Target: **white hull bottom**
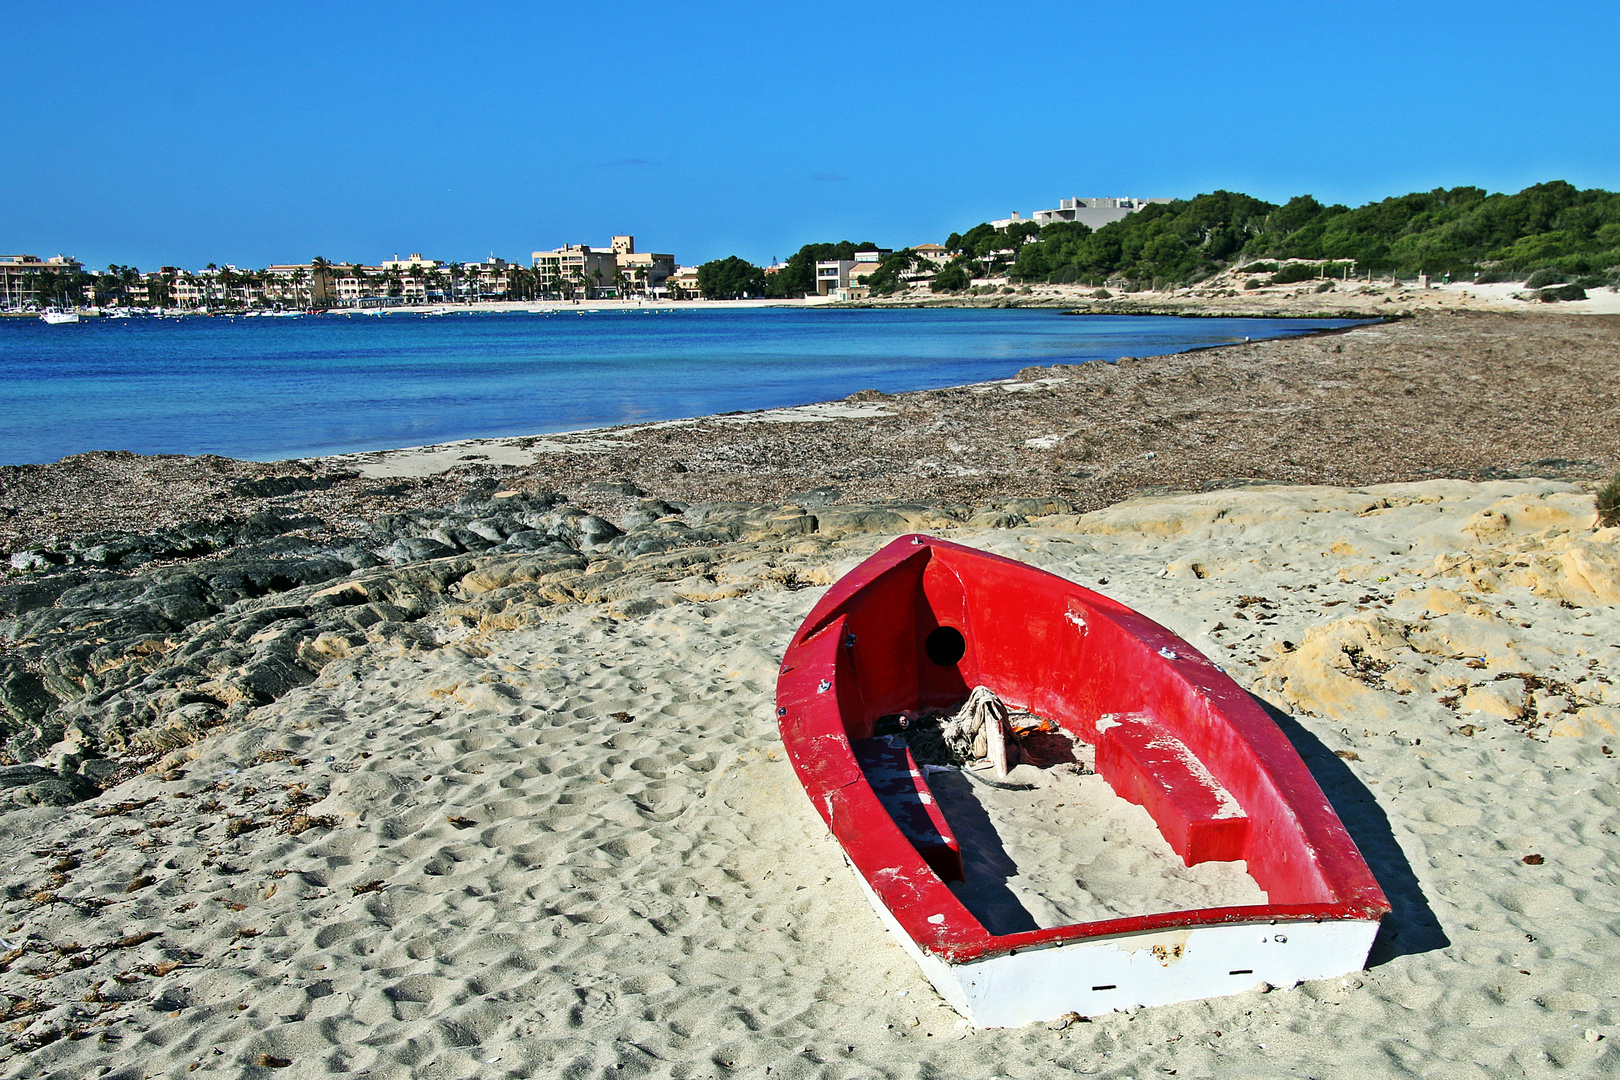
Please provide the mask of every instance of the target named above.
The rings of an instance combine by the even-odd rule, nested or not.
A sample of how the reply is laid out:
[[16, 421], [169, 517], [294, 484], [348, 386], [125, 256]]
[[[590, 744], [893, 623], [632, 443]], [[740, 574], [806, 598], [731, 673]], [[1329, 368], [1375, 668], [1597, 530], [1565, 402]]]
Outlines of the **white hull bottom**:
[[1329, 978], [1361, 970], [1379, 926], [1376, 921], [1350, 920], [1233, 924], [1125, 934], [1004, 955], [966, 964], [949, 964], [915, 944], [858, 872], [854, 875], [883, 921], [946, 1001], [976, 1027], [1014, 1027], [1053, 1020], [1072, 1012], [1085, 1017], [1138, 1006], [1151, 1006], [1239, 994], [1262, 982], [1284, 987], [1303, 981]]

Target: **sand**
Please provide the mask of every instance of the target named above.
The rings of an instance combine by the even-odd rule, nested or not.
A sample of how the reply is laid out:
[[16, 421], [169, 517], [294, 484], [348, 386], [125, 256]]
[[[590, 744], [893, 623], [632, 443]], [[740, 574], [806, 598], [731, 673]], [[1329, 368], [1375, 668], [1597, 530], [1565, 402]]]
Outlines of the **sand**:
[[0, 844], [5, 881], [0, 992], [7, 996], [5, 1077], [302, 1076], [1008, 1077], [1532, 1076], [1610, 1074], [1620, 968], [1614, 747], [1620, 747], [1620, 530], [1594, 530], [1591, 494], [1568, 482], [1443, 480], [1368, 488], [1268, 487], [1143, 497], [1094, 512], [941, 533], [1091, 585], [1171, 626], [1269, 703], [1344, 819], [1395, 906], [1364, 973], [1297, 987], [1095, 1018], [1059, 1029], [975, 1030], [962, 1026], [878, 923], [782, 757], [771, 699], [780, 651], [823, 587], [888, 539], [876, 533], [740, 544], [703, 574], [670, 581], [668, 555], [625, 563], [646, 602], [560, 605], [481, 623], [445, 610], [418, 647], [372, 648], [324, 667], [319, 678], [86, 804], [12, 812]]
[[1022, 764], [1003, 783], [972, 769], [932, 774], [929, 783], [962, 849], [965, 881], [951, 884], [953, 892], [990, 932], [1004, 934], [1163, 911], [1266, 903], [1266, 896], [1241, 862], [1206, 862], [1188, 868], [1163, 837], [1146, 810], [1117, 796], [1103, 778], [1060, 765], [1043, 769]]

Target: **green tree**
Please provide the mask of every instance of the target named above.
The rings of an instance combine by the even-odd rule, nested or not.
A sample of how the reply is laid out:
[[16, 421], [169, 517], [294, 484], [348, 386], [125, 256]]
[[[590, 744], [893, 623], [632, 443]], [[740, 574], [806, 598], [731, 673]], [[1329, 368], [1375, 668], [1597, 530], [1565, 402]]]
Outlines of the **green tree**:
[[766, 278], [761, 268], [736, 256], [700, 264], [697, 274], [699, 289], [705, 300], [721, 300], [766, 296]]
[[766, 295], [774, 297], [801, 297], [817, 292], [817, 286], [815, 265], [818, 261], [851, 260], [857, 250], [877, 250], [877, 246], [869, 242], [858, 244], [847, 241], [806, 244], [787, 260], [782, 270], [770, 275], [766, 282]]
[[971, 277], [963, 261], [957, 260], [946, 266], [932, 279], [930, 287], [933, 292], [948, 292], [965, 290], [971, 283]]

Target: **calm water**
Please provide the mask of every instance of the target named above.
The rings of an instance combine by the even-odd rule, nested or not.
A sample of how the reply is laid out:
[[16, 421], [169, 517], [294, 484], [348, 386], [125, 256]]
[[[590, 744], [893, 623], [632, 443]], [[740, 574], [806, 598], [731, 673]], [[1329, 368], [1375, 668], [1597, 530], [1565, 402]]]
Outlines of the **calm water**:
[[1025, 366], [1165, 353], [1242, 339], [1292, 336], [1345, 320], [1186, 319], [1126, 316], [1072, 316], [1033, 310], [749, 310], [359, 317], [124, 319], [49, 326], [35, 319], [0, 319], [0, 463], [45, 462], [92, 449], [218, 455], [264, 460], [428, 444], [464, 438], [530, 434], [824, 401], [869, 388], [892, 392], [1007, 378]]

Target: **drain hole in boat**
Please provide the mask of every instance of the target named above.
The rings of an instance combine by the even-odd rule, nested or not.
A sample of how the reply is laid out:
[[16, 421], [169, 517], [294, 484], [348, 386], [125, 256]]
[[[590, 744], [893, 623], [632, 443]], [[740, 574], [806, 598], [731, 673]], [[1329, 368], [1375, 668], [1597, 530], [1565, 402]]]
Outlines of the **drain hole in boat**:
[[1117, 988], [1116, 984], [1109, 984], [1105, 985], [1099, 985], [1091, 987], [1093, 991], [1102, 991], [1113, 990]]
[[962, 658], [965, 653], [965, 639], [959, 630], [949, 626], [939, 626], [929, 633], [925, 641], [925, 652], [931, 662], [942, 667], [950, 667], [956, 665]]
[[1235, 970], [1229, 971], [1229, 975], [1253, 975], [1253, 969], [1239, 969]]

